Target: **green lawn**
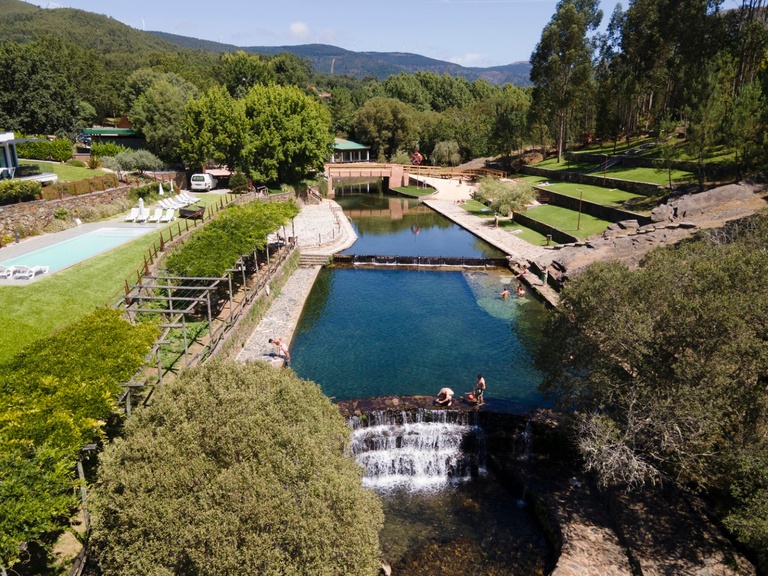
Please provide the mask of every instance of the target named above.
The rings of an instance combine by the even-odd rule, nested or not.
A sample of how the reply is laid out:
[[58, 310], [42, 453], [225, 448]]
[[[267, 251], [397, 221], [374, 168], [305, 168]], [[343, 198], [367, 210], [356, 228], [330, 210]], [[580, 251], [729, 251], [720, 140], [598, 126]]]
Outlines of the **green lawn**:
[[[546, 236], [515, 222], [510, 218], [500, 218], [499, 223], [500, 228], [512, 232], [521, 239], [532, 244], [542, 246], [547, 244]], [[466, 211], [478, 217], [490, 220], [494, 214], [492, 210], [480, 202], [473, 200], [468, 200], [466, 203], [461, 205]]]
[[571, 234], [579, 238], [585, 238], [594, 234], [602, 233], [611, 223], [583, 213], [580, 216], [580, 226], [577, 230], [577, 223], [579, 223], [579, 212], [552, 205], [543, 205], [527, 210], [524, 215], [554, 227], [560, 230]]
[[[500, 219], [499, 226], [505, 230], [514, 233], [519, 238], [531, 244], [539, 246], [547, 246], [547, 241], [546, 236], [539, 233], [531, 229], [521, 225], [515, 222], [511, 219]], [[557, 244], [553, 240], [550, 245]]]
[[562, 162], [558, 163], [556, 158], [552, 158], [534, 165], [533, 166], [537, 168], [542, 168], [557, 171], [585, 173], [597, 167], [597, 164], [592, 163], [572, 162], [565, 159]]
[[98, 169], [94, 170], [87, 168], [76, 167], [56, 162], [52, 162], [37, 160], [21, 160], [19, 165], [38, 165], [42, 172], [51, 172], [57, 174], [59, 182], [70, 182], [94, 178], [106, 174], [106, 171]]
[[550, 181], [550, 184], [542, 188], [573, 197], [578, 198], [581, 190], [583, 199], [594, 203], [609, 206], [619, 206], [628, 200], [636, 198], [641, 198], [644, 196], [616, 189], [566, 182]]
[[[610, 168], [606, 171], [606, 175], [611, 178], [631, 181], [652, 183], [662, 185], [669, 185], [669, 176], [666, 169], [660, 170], [653, 168], [649, 168], [637, 167], [631, 168], [619, 166], [615, 166]], [[672, 170], [672, 182], [687, 182], [695, 180], [695, 175], [690, 172], [678, 170]]]
[[391, 188], [391, 190], [399, 193], [403, 195], [416, 198], [430, 195], [435, 193], [437, 191], [433, 188], [429, 187], [407, 186]]
[[[115, 296], [122, 293], [125, 279], [134, 276], [136, 271], [142, 264], [144, 257], [152, 243], [159, 238], [160, 230], [158, 230], [66, 269], [26, 285], [20, 282], [18, 286], [0, 286], [0, 323], [4, 328], [0, 333], [0, 362], [7, 360], [23, 347], [86, 315], [98, 307], [102, 307]], [[217, 194], [203, 194], [197, 204], [208, 206], [221, 200], [221, 196]], [[162, 229], [165, 240], [169, 238], [169, 228], [173, 229], [175, 238], [178, 224], [184, 220], [171, 223]]]
[[[616, 154], [620, 154], [637, 147], [654, 141], [654, 138], [650, 137], [645, 137], [641, 138], [631, 139], [629, 143], [627, 143], [625, 138], [617, 142], [615, 152]], [[613, 141], [605, 141], [601, 144], [596, 144], [574, 151], [574, 153], [610, 154], [614, 154], [614, 145]]]

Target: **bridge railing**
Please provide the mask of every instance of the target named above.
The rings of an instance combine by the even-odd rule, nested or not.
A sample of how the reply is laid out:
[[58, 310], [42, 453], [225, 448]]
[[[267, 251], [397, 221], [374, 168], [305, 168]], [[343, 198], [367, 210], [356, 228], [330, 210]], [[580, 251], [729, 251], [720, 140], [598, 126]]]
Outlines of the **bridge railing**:
[[335, 177], [342, 176], [349, 173], [362, 174], [366, 173], [373, 177], [381, 177], [382, 173], [391, 171], [392, 167], [398, 167], [402, 169], [404, 174], [412, 176], [419, 176], [450, 179], [455, 178], [473, 178], [485, 177], [502, 178], [507, 176], [505, 171], [486, 168], [465, 168], [432, 166], [367, 163], [341, 164], [335, 163], [326, 165], [326, 174]]

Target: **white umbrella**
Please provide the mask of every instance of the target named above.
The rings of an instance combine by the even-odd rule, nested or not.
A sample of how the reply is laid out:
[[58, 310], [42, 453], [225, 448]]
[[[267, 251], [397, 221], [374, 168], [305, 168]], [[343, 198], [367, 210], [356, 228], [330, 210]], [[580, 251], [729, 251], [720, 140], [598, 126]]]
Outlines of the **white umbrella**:
[[174, 182], [172, 179], [170, 182], [170, 192], [173, 193], [174, 191]]
[[144, 214], [144, 203], [143, 198], [140, 197], [138, 201], [139, 207], [139, 214], [142, 215]]
[[159, 182], [159, 192], [158, 192], [160, 196], [164, 196], [164, 191], [162, 186], [162, 182]]

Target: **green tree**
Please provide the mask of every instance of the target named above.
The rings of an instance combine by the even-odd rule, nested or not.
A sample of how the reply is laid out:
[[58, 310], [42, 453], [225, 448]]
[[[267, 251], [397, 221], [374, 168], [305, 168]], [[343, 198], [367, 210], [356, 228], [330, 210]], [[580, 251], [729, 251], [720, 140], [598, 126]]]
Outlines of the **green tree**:
[[431, 109], [431, 96], [415, 76], [401, 72], [401, 73], [389, 76], [383, 83], [383, 87], [388, 97], [397, 99], [412, 106], [416, 109], [422, 111], [426, 111]]
[[106, 448], [100, 462], [99, 481], [92, 494], [94, 528], [92, 540], [106, 576], [125, 574], [206, 574], [212, 576], [230, 574], [377, 574], [379, 565], [378, 533], [384, 520], [376, 495], [362, 488], [360, 467], [342, 454], [351, 434], [341, 415], [315, 384], [298, 378], [290, 370], [276, 370], [262, 362], [246, 364], [213, 362], [182, 374], [178, 380], [157, 390], [152, 405], [134, 414], [125, 427], [125, 435]]
[[244, 152], [243, 169], [251, 174], [254, 180], [269, 182], [294, 183], [300, 181], [311, 169], [321, 169], [331, 155], [333, 139], [330, 129], [331, 121], [329, 113], [317, 99], [306, 95], [298, 87], [266, 86], [257, 86], [250, 89], [244, 101], [249, 137]]
[[375, 158], [387, 158], [398, 150], [415, 151], [419, 142], [419, 135], [418, 116], [416, 110], [399, 100], [391, 98], [372, 98], [359, 109], [354, 122], [354, 128], [356, 139], [371, 146], [371, 155]]
[[178, 146], [183, 134], [183, 124], [187, 102], [196, 95], [196, 87], [184, 81], [181, 86], [164, 77], [156, 81], [135, 101], [131, 111], [131, 116], [134, 127], [143, 134], [147, 142], [148, 149], [165, 161], [170, 162], [176, 161], [179, 157]]
[[508, 216], [517, 211], [522, 211], [536, 199], [536, 193], [531, 184], [526, 182], [508, 182], [488, 177], [480, 179], [480, 184], [474, 197], [479, 201], [489, 205], [494, 211]]
[[596, 29], [602, 18], [602, 13], [598, 8], [598, 0], [561, 0], [557, 6], [555, 14], [543, 30], [541, 38], [531, 57], [531, 80], [535, 83], [533, 99], [545, 101], [554, 113], [554, 130], [557, 149], [558, 162], [562, 161], [570, 115], [591, 78], [592, 47], [587, 35]]
[[0, 69], [4, 70], [0, 78], [0, 124], [5, 130], [22, 132], [26, 134], [52, 134], [60, 130], [73, 132], [80, 112], [79, 107], [80, 100], [70, 78], [64, 72], [52, 67], [45, 55], [33, 44], [23, 45], [10, 42], [5, 42], [0, 45]]
[[209, 160], [233, 169], [242, 167], [244, 147], [247, 139], [247, 123], [243, 101], [233, 99], [224, 87], [215, 87], [196, 99], [188, 101], [182, 125], [182, 134], [179, 146], [179, 153], [186, 164], [196, 169], [201, 168]]
[[530, 97], [529, 92], [508, 84], [504, 89], [491, 100], [492, 118], [492, 127], [490, 137], [491, 150], [495, 153], [510, 156], [516, 149], [521, 150], [528, 135], [528, 127], [527, 122], [530, 106]]
[[458, 143], [453, 140], [449, 141], [441, 141], [436, 144], [431, 159], [434, 164], [442, 166], [455, 166], [459, 164], [461, 160]]
[[289, 52], [283, 52], [272, 57], [269, 61], [269, 67], [274, 72], [275, 80], [279, 85], [286, 86], [296, 86], [304, 90], [308, 85], [313, 73], [313, 66], [311, 60]]
[[765, 98], [760, 86], [756, 81], [743, 85], [735, 99], [729, 124], [730, 132], [734, 145], [737, 151], [737, 163], [742, 173], [746, 170], [755, 165], [758, 158], [760, 149], [765, 140], [766, 133], [765, 114]]
[[224, 85], [232, 96], [236, 98], [242, 98], [253, 85], [266, 85], [276, 81], [276, 75], [268, 60], [258, 55], [248, 54], [242, 50], [222, 55], [216, 76], [220, 83]]
[[751, 513], [764, 513], [768, 467], [768, 446], [764, 433], [768, 418], [768, 350], [765, 346], [768, 321], [768, 301], [760, 296], [768, 279], [768, 214], [764, 213], [672, 248], [660, 249], [650, 253], [635, 272], [617, 263], [596, 264], [567, 284], [561, 295], [561, 304], [548, 321], [545, 341], [538, 358], [547, 375], [542, 389], [555, 395], [572, 416], [577, 443], [587, 468], [594, 471], [602, 484], [640, 486], [649, 481], [667, 480], [685, 489], [707, 490], [736, 498], [719, 499], [742, 541], [766, 551], [765, 516], [749, 518]]

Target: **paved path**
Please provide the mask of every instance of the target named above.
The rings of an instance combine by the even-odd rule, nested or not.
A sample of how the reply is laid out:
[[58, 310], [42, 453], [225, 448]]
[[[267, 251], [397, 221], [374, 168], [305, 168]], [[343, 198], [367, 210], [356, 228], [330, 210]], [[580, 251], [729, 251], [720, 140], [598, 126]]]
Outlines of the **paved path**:
[[[237, 357], [237, 361], [262, 360], [277, 366], [283, 365], [283, 359], [276, 356], [276, 347], [268, 343], [269, 338], [279, 338], [290, 346], [306, 300], [320, 271], [322, 266], [317, 265], [309, 267], [301, 267], [292, 274]], [[347, 248], [355, 242], [357, 237], [351, 224], [336, 202], [325, 199], [320, 205], [305, 205], [301, 212], [294, 220], [293, 230], [302, 255], [329, 256]]]

